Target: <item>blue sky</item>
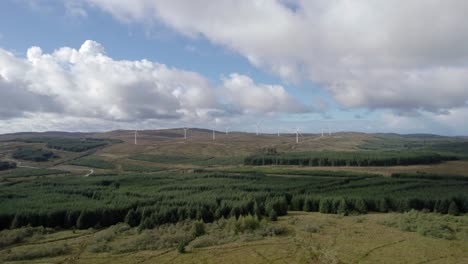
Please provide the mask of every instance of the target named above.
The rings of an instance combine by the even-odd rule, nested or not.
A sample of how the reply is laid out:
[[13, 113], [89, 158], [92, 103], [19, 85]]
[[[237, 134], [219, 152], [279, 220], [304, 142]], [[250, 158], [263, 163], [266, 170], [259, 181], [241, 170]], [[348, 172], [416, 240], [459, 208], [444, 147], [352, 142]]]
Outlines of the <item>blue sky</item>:
[[[200, 126], [231, 126], [235, 129], [253, 131], [255, 122], [263, 120], [264, 131], [274, 131], [279, 127], [288, 130], [293, 127], [301, 127], [303, 131], [318, 132], [326, 126], [338, 131], [389, 132], [408, 133], [467, 134], [467, 127], [456, 122], [467, 112], [468, 89], [464, 69], [454, 57], [466, 57], [466, 50], [460, 47], [446, 47], [452, 38], [468, 37], [464, 26], [457, 37], [450, 28], [461, 16], [457, 11], [458, 7], [449, 0], [442, 11], [455, 18], [446, 28], [441, 24], [439, 35], [448, 40], [432, 39], [434, 46], [423, 43], [407, 43], [404, 30], [399, 31], [399, 20], [409, 19], [382, 7], [376, 11], [394, 30], [389, 41], [390, 30], [385, 28], [361, 27], [361, 20], [376, 19], [365, 2], [352, 6], [344, 1], [326, 4], [315, 1], [273, 1], [255, 5], [244, 0], [236, 4], [223, 0], [204, 10], [195, 4], [182, 1], [137, 0], [133, 2], [92, 0], [62, 1], [7, 0], [0, 2], [0, 45], [4, 62], [0, 61], [1, 89], [13, 99], [28, 97], [27, 101], [9, 102], [10, 108], [2, 110], [0, 105], [1, 133], [29, 130], [103, 130], [132, 127], [147, 128], [178, 127], [187, 125]], [[80, 69], [88, 67], [89, 61], [97, 62], [100, 50], [112, 65], [95, 77], [90, 72], [73, 75]], [[104, 76], [127, 68], [123, 87], [115, 88], [119, 81], [107, 82]], [[60, 49], [81, 54], [79, 63], [67, 57], [66, 61], [55, 52]], [[85, 110], [73, 105], [77, 99], [67, 97], [76, 92], [91, 97], [75, 105], [87, 105]], [[136, 65], [144, 59], [153, 63], [150, 72], [144, 72]], [[136, 90], [146, 87], [133, 99], [123, 102], [124, 94]], [[17, 68], [32, 74], [13, 76], [8, 70]], [[315, 12], [323, 12], [336, 15], [317, 20]], [[439, 55], [421, 59], [420, 49], [431, 55], [438, 51]], [[114, 99], [99, 101], [92, 94]], [[455, 54], [446, 54], [442, 48], [456, 50]], [[159, 65], [169, 68], [170, 79]], [[57, 78], [64, 81], [61, 87], [55, 87]], [[152, 107], [150, 96], [159, 104]], [[123, 65], [122, 61], [132, 62], [133, 66]], [[144, 83], [135, 80], [136, 76], [145, 79]], [[401, 50], [389, 49], [389, 43]], [[40, 53], [28, 52], [38, 47]], [[79, 83], [82, 77], [89, 86]], [[436, 12], [439, 6], [428, 6]], [[92, 49], [85, 57], [83, 50]], [[359, 32], [354, 37], [348, 32]], [[447, 92], [439, 89], [443, 84]]]

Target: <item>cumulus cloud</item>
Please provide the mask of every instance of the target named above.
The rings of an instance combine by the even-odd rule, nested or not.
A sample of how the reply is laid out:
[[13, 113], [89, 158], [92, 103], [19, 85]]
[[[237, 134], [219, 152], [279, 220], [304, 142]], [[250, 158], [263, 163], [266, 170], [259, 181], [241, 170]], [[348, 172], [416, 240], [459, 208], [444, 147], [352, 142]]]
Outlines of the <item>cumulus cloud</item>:
[[[118, 120], [127, 120], [147, 118], [176, 118], [188, 113], [197, 116], [197, 111], [217, 107], [213, 89], [205, 78], [196, 73], [170, 68], [164, 65], [145, 60], [137, 61], [117, 61], [105, 55], [104, 49], [99, 43], [88, 40], [78, 50], [67, 47], [61, 48], [50, 54], [44, 54], [39, 47], [31, 47], [27, 52], [27, 60], [17, 58], [9, 54], [7, 59], [1, 61], [0, 71], [7, 81], [22, 83], [31, 94], [49, 98], [61, 106], [64, 114]], [[11, 90], [21, 90], [16, 85]], [[20, 97], [14, 96], [13, 101]]]
[[[224, 86], [215, 86], [206, 78], [198, 73], [169, 67], [163, 64], [146, 60], [129, 61], [125, 60], [115, 60], [106, 54], [104, 47], [95, 41], [87, 40], [77, 49], [66, 47], [60, 48], [50, 53], [44, 53], [38, 46], [27, 49], [26, 58], [20, 58], [0, 48], [0, 119], [21, 118], [25, 116], [51, 115], [55, 114], [64, 117], [125, 122], [140, 122], [144, 120], [197, 120], [201, 122], [223, 116], [233, 115], [225, 102], [243, 109], [239, 113], [252, 110], [258, 113], [283, 112], [297, 112], [298, 106], [294, 99], [280, 86], [257, 84], [249, 77], [235, 74], [224, 80]], [[246, 98], [256, 98], [258, 103], [254, 106], [249, 103]], [[243, 96], [234, 96], [240, 92]], [[221, 91], [229, 91], [228, 95]]]
[[223, 80], [223, 86], [225, 90], [226, 100], [237, 109], [241, 112], [248, 113], [257, 113], [286, 112], [305, 112], [306, 108], [296, 100], [296, 99], [289, 95], [283, 87], [279, 85], [256, 84], [252, 79], [247, 76], [234, 73]]
[[67, 15], [74, 17], [87, 17], [88, 15], [86, 11], [83, 7], [81, 3], [73, 0], [68, 0], [64, 2], [65, 8]]
[[394, 1], [378, 0], [351, 1], [345, 0], [329, 1], [325, 0], [229, 1], [139, 0], [132, 1], [116, 0], [84, 0], [89, 4], [107, 11], [122, 21], [144, 23], [163, 23], [189, 37], [204, 37], [215, 43], [223, 45], [245, 56], [252, 64], [274, 72], [288, 81], [309, 80], [322, 85], [336, 100], [346, 107], [387, 108], [406, 111], [426, 111], [446, 114], [449, 109], [466, 106], [468, 98], [468, 67], [466, 63], [468, 56], [468, 24], [466, 20], [467, 1], [451, 0], [444, 1], [430, 0], [398, 0]]

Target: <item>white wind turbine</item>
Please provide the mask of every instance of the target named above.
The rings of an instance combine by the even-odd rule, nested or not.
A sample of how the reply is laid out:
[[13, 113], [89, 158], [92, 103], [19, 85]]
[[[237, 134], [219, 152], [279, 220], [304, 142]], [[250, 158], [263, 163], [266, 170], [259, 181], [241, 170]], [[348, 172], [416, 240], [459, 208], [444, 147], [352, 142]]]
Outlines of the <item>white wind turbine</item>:
[[137, 140], [138, 132], [136, 129], [134, 132], [134, 144], [137, 145]]
[[184, 132], [184, 140], [187, 140], [187, 131], [190, 129], [186, 127], [183, 128]]
[[260, 129], [260, 126], [262, 122], [263, 121], [258, 121], [260, 122], [256, 122], [255, 126], [256, 124], [256, 135], [258, 136], [260, 132], [259, 133]]
[[296, 144], [300, 143], [299, 142], [299, 134], [302, 138], [303, 136], [300, 132], [300, 128], [296, 127], [295, 129], [296, 137]]
[[226, 135], [230, 133], [229, 132], [230, 127], [229, 126], [225, 128], [225, 133]]
[[215, 128], [212, 128], [212, 140], [215, 141], [216, 136], [215, 132]]

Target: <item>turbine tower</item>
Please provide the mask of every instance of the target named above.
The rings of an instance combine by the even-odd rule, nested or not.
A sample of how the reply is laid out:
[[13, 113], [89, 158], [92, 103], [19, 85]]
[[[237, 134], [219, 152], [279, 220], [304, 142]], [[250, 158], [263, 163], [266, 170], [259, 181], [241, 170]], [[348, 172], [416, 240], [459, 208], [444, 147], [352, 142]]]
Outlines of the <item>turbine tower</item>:
[[296, 144], [300, 143], [299, 142], [299, 136], [300, 134], [302, 138], [304, 136], [300, 133], [300, 129], [299, 128], [295, 128], [296, 138]]
[[212, 131], [212, 138], [214, 142], [215, 140], [215, 128], [213, 128]]
[[258, 122], [256, 124], [256, 134], [258, 137], [259, 134], [260, 126], [262, 122], [262, 121]]
[[134, 132], [134, 144], [137, 145], [137, 137], [138, 133], [136, 129]]
[[187, 140], [187, 131], [190, 129], [185, 127], [183, 128], [184, 130], [184, 140]]
[[225, 131], [226, 129], [225, 133], [226, 135], [230, 133], [229, 132], [230, 127], [226, 127]]
[[321, 136], [322, 138], [324, 135], [324, 131], [322, 127]]
[[277, 133], [278, 138], [280, 135], [280, 130], [278, 128]]
[[331, 132], [329, 124], [328, 126], [328, 132], [329, 136], [331, 136]]

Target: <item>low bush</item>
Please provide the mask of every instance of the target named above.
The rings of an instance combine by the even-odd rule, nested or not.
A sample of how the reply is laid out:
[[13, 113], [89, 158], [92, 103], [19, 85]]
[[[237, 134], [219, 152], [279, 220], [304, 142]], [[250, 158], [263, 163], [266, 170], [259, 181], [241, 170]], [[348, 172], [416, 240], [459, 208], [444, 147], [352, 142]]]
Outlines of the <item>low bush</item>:
[[220, 240], [218, 236], [209, 234], [211, 235], [206, 235], [199, 237], [198, 237], [189, 244], [194, 248], [200, 248], [212, 246], [217, 245], [219, 244]]
[[261, 230], [261, 234], [264, 236], [277, 236], [286, 234], [288, 231], [288, 230], [285, 226], [281, 225], [267, 225]]
[[104, 169], [115, 169], [115, 165], [112, 163], [111, 162], [100, 159], [93, 157], [86, 157], [74, 161], [69, 164], [73, 165], [84, 166], [93, 168]]
[[112, 250], [117, 253], [132, 252], [142, 250], [156, 250], [164, 248], [175, 248], [183, 241], [187, 242], [193, 240], [192, 227], [192, 223], [188, 221], [184, 221], [174, 224], [165, 224], [153, 229], [148, 229], [142, 230], [138, 236], [113, 244]]
[[182, 240], [183, 241], [180, 241], [177, 247], [177, 249], [178, 253], [182, 254], [186, 252], [185, 248], [186, 246], [186, 242]]
[[412, 232], [416, 232], [421, 235], [435, 238], [451, 240], [456, 239], [465, 240], [465, 234], [468, 233], [468, 218], [465, 216], [459, 216], [459, 217], [448, 215], [443, 215], [432, 213], [427, 213], [411, 210], [412, 211], [397, 215], [392, 215], [380, 223], [390, 227], [398, 228], [403, 231]]
[[303, 228], [304, 231], [311, 233], [318, 233], [320, 230], [320, 226], [314, 223], [307, 223]]
[[69, 253], [71, 249], [67, 244], [46, 244], [42, 245], [36, 245], [25, 247], [18, 248], [11, 251], [3, 256], [2, 259], [6, 261], [13, 261], [30, 260], [40, 258], [51, 257], [63, 255]]
[[23, 242], [26, 239], [36, 235], [41, 235], [45, 234], [52, 233], [54, 230], [50, 228], [26, 226], [21, 228], [15, 229], [7, 229], [0, 231], [0, 248], [6, 247], [15, 244]]

